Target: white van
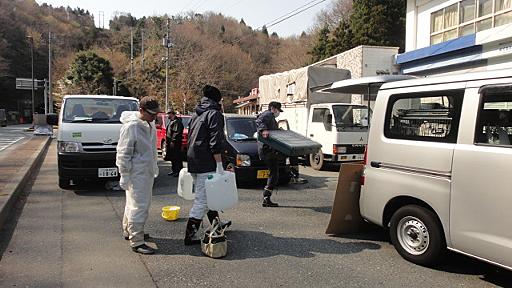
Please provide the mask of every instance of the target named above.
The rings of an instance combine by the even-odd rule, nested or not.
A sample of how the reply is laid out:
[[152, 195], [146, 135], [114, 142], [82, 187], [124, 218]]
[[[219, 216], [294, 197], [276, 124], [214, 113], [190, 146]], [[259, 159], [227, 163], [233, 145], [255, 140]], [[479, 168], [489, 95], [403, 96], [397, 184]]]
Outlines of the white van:
[[136, 98], [129, 97], [98, 95], [70, 95], [64, 97], [59, 117], [58, 142], [58, 164], [59, 186], [64, 189], [71, 188], [71, 183], [76, 184], [82, 181], [106, 179], [117, 179], [118, 173], [115, 163], [116, 157], [116, 148], [121, 127], [120, 116], [123, 111], [138, 111], [138, 102]]
[[378, 93], [371, 125], [360, 199], [360, 210], [363, 217], [369, 221], [389, 228], [391, 240], [398, 252], [407, 260], [424, 265], [433, 264], [447, 248], [512, 270], [512, 178], [510, 174], [512, 168], [512, 70], [500, 70], [460, 75], [454, 75], [401, 81], [384, 84]]

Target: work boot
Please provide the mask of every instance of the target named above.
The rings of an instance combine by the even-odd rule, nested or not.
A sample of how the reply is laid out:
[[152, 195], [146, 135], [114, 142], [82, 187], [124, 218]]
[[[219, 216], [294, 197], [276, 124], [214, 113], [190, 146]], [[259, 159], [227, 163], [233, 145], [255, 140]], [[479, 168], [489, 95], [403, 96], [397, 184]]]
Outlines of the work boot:
[[[145, 233], [144, 236], [144, 240], [148, 240], [152, 237], [147, 233]], [[124, 236], [125, 241], [126, 240], [129, 240], [129, 236]]]
[[232, 224], [232, 221], [221, 221], [219, 215], [218, 211], [210, 210], [207, 213], [207, 217], [211, 225], [213, 225], [213, 222], [217, 217], [220, 224], [220, 227], [219, 227], [221, 230], [228, 227]]
[[184, 240], [184, 244], [187, 246], [197, 244], [199, 244], [201, 240], [199, 237], [198, 232], [199, 231], [202, 220], [193, 218], [189, 218], [187, 223], [185, 236]]
[[262, 205], [264, 207], [277, 207], [279, 206], [278, 203], [275, 203], [271, 201], [270, 197], [264, 197]]
[[146, 255], [154, 254], [155, 253], [155, 249], [146, 245], [147, 244], [143, 244], [138, 246], [132, 247], [132, 251], [134, 251], [134, 252]]

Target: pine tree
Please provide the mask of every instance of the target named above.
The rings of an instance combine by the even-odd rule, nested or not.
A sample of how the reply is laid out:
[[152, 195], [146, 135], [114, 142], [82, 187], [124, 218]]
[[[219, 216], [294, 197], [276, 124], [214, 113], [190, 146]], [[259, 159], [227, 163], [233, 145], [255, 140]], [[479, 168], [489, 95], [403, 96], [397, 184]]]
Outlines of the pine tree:
[[403, 48], [405, 35], [405, 15], [406, 5], [404, 1], [400, 0], [390, 0], [386, 1], [374, 0], [354, 0], [353, 5], [353, 13], [350, 18], [350, 24], [353, 34], [353, 46], [364, 45], [395, 46], [399, 46]]
[[333, 34], [331, 39], [327, 45], [326, 53], [329, 57], [343, 52], [348, 50], [354, 47], [352, 40], [354, 36], [351, 29], [349, 21], [343, 19], [336, 28]]
[[330, 33], [329, 29], [325, 26], [319, 32], [318, 37], [316, 43], [311, 52], [313, 60], [313, 62], [316, 62], [321, 60], [327, 57], [327, 48], [329, 41], [329, 33]]

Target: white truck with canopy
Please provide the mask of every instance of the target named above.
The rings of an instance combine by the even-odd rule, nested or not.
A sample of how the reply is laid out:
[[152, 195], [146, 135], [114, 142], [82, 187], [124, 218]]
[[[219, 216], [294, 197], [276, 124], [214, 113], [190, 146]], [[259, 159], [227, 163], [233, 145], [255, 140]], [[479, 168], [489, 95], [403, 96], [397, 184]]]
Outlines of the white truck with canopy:
[[266, 109], [271, 101], [281, 102], [283, 111], [277, 120], [281, 128], [295, 131], [323, 145], [321, 151], [307, 156], [312, 168], [318, 170], [322, 169], [327, 162], [337, 163], [363, 160], [365, 145], [367, 141], [368, 119], [368, 108], [363, 104], [353, 104], [351, 100], [351, 94], [331, 93], [319, 91], [328, 87], [334, 82], [350, 78], [349, 70], [324, 67], [307, 66], [305, 67], [275, 74], [260, 76], [259, 81], [259, 87], [260, 91], [259, 102], [261, 109]]

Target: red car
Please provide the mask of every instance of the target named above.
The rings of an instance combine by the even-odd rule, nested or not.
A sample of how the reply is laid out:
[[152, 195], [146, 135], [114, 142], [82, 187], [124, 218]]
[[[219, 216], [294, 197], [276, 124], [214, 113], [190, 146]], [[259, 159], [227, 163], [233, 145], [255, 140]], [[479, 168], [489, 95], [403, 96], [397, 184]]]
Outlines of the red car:
[[[157, 147], [161, 152], [162, 158], [166, 157], [165, 156], [166, 150], [165, 140], [166, 142], [166, 127], [169, 122], [169, 120], [166, 113], [158, 113], [157, 117], [155, 121], [157, 132]], [[182, 145], [181, 149], [185, 155], [187, 150], [188, 136], [188, 127], [191, 117], [190, 115], [177, 115], [177, 117], [181, 118], [184, 128], [183, 134]]]

